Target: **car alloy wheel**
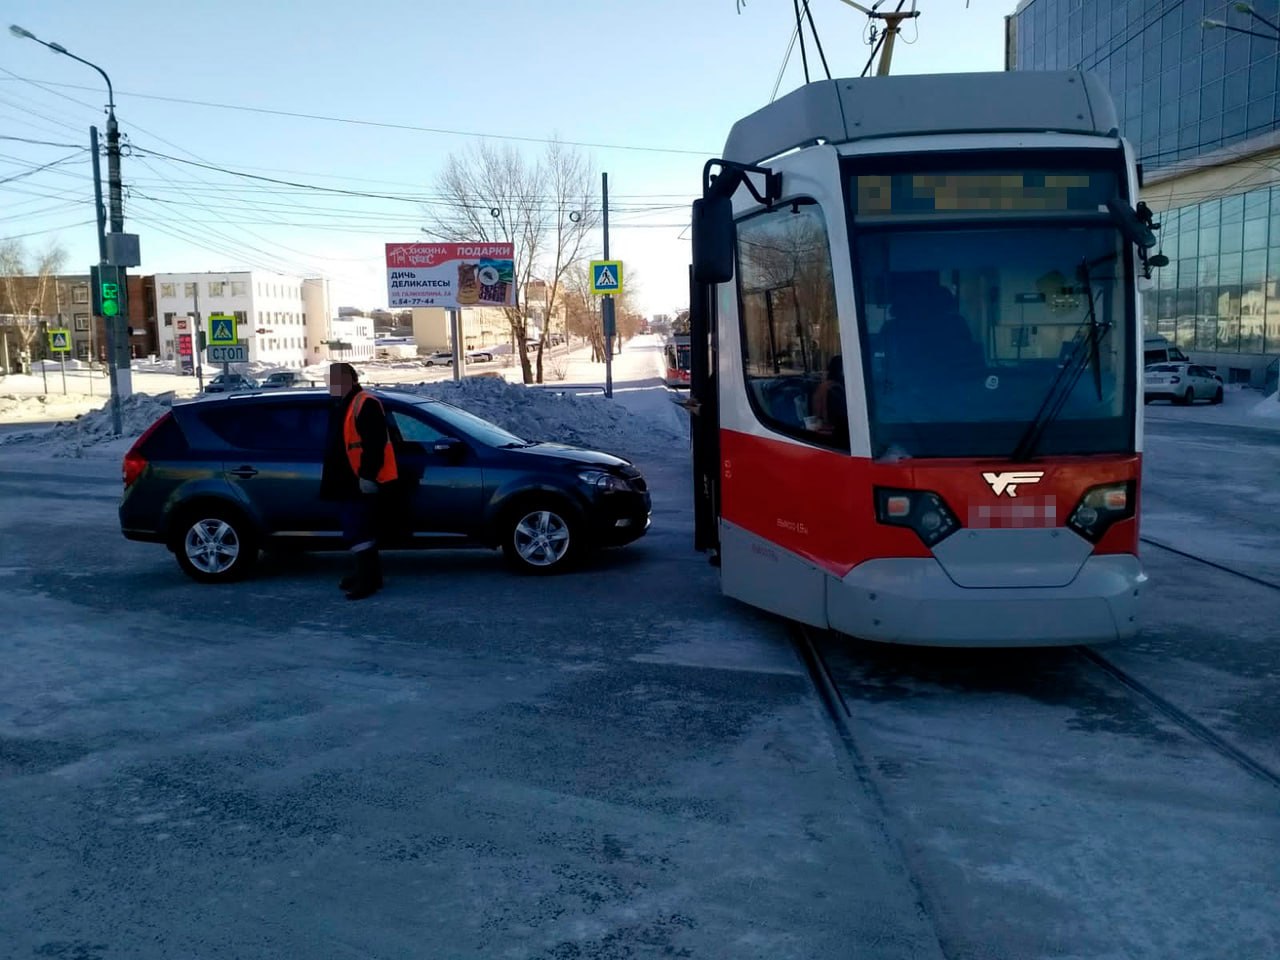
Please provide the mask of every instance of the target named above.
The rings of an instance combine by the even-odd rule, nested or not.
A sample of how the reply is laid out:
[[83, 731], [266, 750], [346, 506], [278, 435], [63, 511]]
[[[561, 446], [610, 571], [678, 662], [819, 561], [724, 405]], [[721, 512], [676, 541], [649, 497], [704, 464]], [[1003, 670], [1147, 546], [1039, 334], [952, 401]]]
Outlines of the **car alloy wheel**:
[[239, 556], [241, 548], [240, 538], [233, 527], [225, 521], [215, 518], [197, 521], [190, 527], [184, 539], [184, 549], [188, 559], [196, 569], [205, 574], [216, 576], [224, 574], [234, 566]]
[[177, 561], [186, 574], [200, 583], [228, 582], [239, 579], [253, 566], [259, 552], [254, 533], [247, 522], [232, 508], [221, 509], [217, 506], [189, 511], [178, 529], [182, 531], [174, 546]]
[[525, 501], [506, 514], [501, 544], [509, 564], [520, 573], [538, 575], [556, 574], [575, 566], [587, 550], [582, 531], [582, 518], [572, 506], [555, 498], [539, 498]]
[[522, 561], [534, 567], [550, 567], [562, 561], [571, 547], [572, 537], [568, 523], [558, 514], [548, 509], [538, 509], [525, 514], [515, 525], [513, 536], [514, 546]]

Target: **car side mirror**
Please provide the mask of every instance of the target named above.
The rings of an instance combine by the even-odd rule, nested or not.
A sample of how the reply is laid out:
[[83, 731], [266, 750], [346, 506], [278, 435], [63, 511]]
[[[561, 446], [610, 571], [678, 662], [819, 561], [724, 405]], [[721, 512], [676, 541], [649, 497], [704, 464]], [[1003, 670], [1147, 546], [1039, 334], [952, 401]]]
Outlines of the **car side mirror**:
[[432, 452], [436, 455], [449, 460], [459, 460], [465, 452], [465, 447], [461, 441], [455, 438], [442, 438], [435, 441], [432, 446]]

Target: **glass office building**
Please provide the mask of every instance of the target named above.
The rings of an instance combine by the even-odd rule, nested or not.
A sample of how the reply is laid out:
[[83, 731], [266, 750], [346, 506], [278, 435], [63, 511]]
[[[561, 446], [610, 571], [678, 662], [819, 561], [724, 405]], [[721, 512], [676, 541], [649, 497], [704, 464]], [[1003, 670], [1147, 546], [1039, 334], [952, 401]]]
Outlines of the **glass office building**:
[[[1280, 354], [1280, 147], [1280, 40], [1204, 25], [1206, 19], [1221, 21], [1239, 29], [1267, 33], [1267, 28], [1226, 0], [1023, 0], [1007, 21], [1006, 66], [1018, 70], [1084, 69], [1102, 78], [1115, 100], [1123, 135], [1133, 144], [1143, 168], [1142, 198], [1160, 215], [1162, 248], [1172, 263], [1155, 274], [1158, 289], [1145, 297], [1147, 333], [1166, 336], [1199, 362], [1216, 365], [1224, 378], [1262, 386]], [[1277, 0], [1254, 0], [1259, 14], [1277, 20]]]

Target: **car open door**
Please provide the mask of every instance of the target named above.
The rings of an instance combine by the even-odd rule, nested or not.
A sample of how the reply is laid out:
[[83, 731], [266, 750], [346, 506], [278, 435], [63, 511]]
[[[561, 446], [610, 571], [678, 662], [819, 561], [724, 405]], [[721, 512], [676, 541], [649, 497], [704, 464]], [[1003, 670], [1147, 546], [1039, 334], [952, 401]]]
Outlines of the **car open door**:
[[400, 477], [390, 505], [404, 518], [389, 534], [400, 534], [396, 539], [463, 539], [475, 536], [480, 530], [483, 498], [483, 472], [475, 453], [464, 441], [448, 433], [425, 413], [395, 405], [388, 405], [388, 416]]

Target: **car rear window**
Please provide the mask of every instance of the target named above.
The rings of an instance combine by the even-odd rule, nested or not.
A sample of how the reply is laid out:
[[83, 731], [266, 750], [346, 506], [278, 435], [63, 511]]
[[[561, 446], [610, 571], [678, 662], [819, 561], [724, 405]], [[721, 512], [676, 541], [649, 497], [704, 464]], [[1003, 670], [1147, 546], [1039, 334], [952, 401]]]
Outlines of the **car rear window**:
[[160, 419], [138, 451], [149, 460], [173, 459], [186, 453], [190, 449], [185, 436], [173, 413], [167, 413]]
[[216, 406], [199, 413], [201, 421], [219, 437], [232, 446], [244, 450], [323, 454], [327, 434], [329, 409], [326, 404], [307, 403], [273, 404], [234, 403]]

